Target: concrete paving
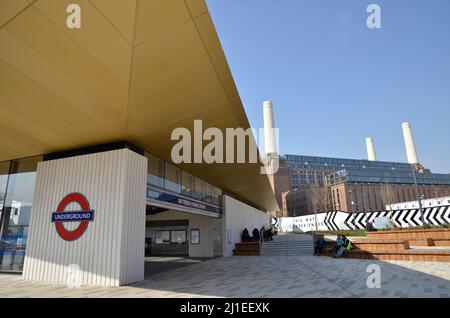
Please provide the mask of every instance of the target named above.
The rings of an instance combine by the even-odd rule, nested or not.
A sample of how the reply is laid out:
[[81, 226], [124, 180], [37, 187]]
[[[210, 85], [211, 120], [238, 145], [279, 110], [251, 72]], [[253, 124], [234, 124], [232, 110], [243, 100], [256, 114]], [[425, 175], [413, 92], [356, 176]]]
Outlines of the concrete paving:
[[[18, 275], [0, 274], [0, 297], [172, 297], [284, 297], [393, 297], [397, 298], [414, 297], [450, 297], [450, 263], [335, 259], [327, 257], [301, 256], [273, 256], [269, 257], [257, 256], [218, 258], [154, 274], [144, 281], [127, 286], [111, 288], [87, 286], [79, 288], [69, 288], [64, 285], [25, 281]], [[370, 264], [379, 265], [381, 288], [368, 288], [366, 283], [370, 274], [366, 270]]]
[[167, 256], [150, 256], [145, 258], [145, 278], [149, 278], [153, 275], [161, 273], [166, 271], [184, 267], [199, 263], [203, 261], [210, 260], [209, 258], [191, 258], [187, 257]]

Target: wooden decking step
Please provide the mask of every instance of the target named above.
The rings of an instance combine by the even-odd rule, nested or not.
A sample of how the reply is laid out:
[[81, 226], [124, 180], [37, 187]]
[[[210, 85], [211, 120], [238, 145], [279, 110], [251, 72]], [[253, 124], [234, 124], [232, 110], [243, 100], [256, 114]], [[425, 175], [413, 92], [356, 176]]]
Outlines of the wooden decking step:
[[233, 255], [238, 256], [255, 256], [260, 255], [260, 251], [258, 250], [238, 250], [234, 249], [233, 251]]
[[366, 239], [352, 239], [351, 241], [353, 249], [362, 250], [367, 250], [371, 251], [376, 250], [392, 250], [396, 251], [401, 250], [406, 250], [410, 248], [409, 240], [391, 239], [372, 239], [368, 238]]
[[244, 242], [240, 243], [235, 243], [235, 249], [233, 249], [233, 255], [238, 256], [259, 255], [260, 255], [260, 243], [258, 242]]
[[434, 240], [450, 239], [450, 229], [446, 228], [442, 228], [438, 229], [408, 229], [389, 231], [384, 231], [368, 232], [367, 235], [368, 238], [391, 239], [416, 240], [422, 239], [426, 239], [430, 238]]
[[[357, 250], [353, 250], [349, 252], [343, 254], [342, 258], [363, 259], [393, 260], [418, 261], [447, 262], [450, 262], [450, 249], [442, 250], [432, 249], [428, 249], [424, 248], [420, 249], [396, 250], [398, 251], [390, 250], [379, 250], [371, 251]], [[329, 256], [333, 255], [328, 251], [322, 255]]]
[[434, 239], [433, 241], [433, 245], [436, 246], [449, 246], [450, 248], [450, 238], [448, 239]]

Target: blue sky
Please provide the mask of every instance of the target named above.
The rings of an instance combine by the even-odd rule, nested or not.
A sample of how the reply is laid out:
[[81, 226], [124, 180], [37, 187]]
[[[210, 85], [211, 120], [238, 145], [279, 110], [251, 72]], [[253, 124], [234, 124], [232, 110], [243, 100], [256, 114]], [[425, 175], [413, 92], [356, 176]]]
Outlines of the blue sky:
[[[446, 0], [341, 0], [207, 0], [209, 9], [220, 38], [247, 114], [253, 127], [263, 127], [262, 102], [267, 99], [273, 100], [276, 124], [280, 129], [280, 152], [284, 153], [366, 159], [365, 136], [374, 136], [379, 161], [406, 161], [401, 125], [405, 120], [411, 123], [420, 161], [434, 172], [450, 173], [450, 1]], [[381, 7], [382, 29], [368, 29], [366, 7], [374, 2]]]

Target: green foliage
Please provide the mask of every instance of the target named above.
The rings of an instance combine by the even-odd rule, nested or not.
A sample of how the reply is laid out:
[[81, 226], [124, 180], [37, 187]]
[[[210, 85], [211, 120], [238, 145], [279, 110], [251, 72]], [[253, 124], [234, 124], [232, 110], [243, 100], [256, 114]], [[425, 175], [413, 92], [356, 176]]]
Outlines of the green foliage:
[[365, 237], [367, 234], [366, 230], [359, 229], [357, 230], [337, 230], [323, 231], [319, 231], [315, 233], [324, 234], [330, 234], [343, 235], [351, 237]]

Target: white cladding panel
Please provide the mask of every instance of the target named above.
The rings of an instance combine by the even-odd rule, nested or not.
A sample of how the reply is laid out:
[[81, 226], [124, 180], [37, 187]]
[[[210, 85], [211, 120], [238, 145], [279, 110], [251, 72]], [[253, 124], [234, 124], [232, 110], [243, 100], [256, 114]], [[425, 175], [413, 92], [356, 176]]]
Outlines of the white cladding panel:
[[[144, 279], [144, 248], [147, 159], [140, 155], [127, 149], [117, 150], [42, 162], [38, 165], [30, 224], [30, 229], [23, 274], [24, 279], [63, 283], [68, 281], [68, 266], [74, 264], [81, 268], [81, 284], [112, 286], [125, 284]], [[90, 223], [82, 236], [74, 241], [66, 241], [59, 236], [51, 219], [51, 215], [65, 196], [74, 192], [82, 193], [87, 199], [91, 209], [95, 210], [94, 221]], [[80, 210], [78, 204], [70, 203], [65, 210]], [[63, 224], [69, 230], [73, 230], [79, 223]]]
[[241, 242], [241, 234], [243, 229], [247, 228], [251, 234], [255, 227], [259, 230], [264, 226], [269, 225], [269, 215], [229, 196], [223, 194], [223, 210], [225, 223], [223, 236], [224, 256], [230, 256], [232, 255], [235, 244]]
[[[207, 257], [222, 256], [214, 253], [214, 240], [218, 240], [222, 233], [222, 219], [191, 213], [183, 212], [171, 210], [153, 215], [147, 215], [147, 221], [177, 220], [189, 220], [189, 230], [187, 234], [187, 238], [189, 243], [189, 257]], [[190, 229], [200, 229], [200, 244], [190, 244]]]

